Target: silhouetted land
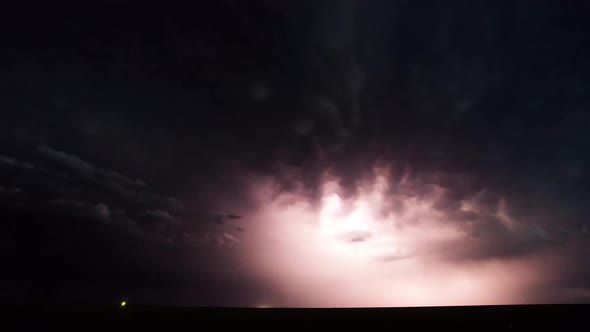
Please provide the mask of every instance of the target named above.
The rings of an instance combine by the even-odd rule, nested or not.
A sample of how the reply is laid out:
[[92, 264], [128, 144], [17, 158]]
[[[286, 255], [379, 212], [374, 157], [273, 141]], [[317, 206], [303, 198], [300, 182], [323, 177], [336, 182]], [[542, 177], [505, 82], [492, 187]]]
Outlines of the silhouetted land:
[[130, 305], [126, 307], [112, 306], [87, 306], [21, 305], [2, 308], [0, 321], [7, 325], [25, 327], [33, 324], [42, 327], [55, 327], [67, 325], [86, 329], [91, 328], [117, 328], [158, 330], [185, 329], [196, 331], [219, 330], [239, 331], [246, 330], [260, 331], [264, 330], [283, 331], [288, 330], [307, 331], [323, 328], [365, 331], [376, 329], [394, 331], [400, 328], [415, 329], [449, 328], [462, 329], [523, 330], [530, 328], [541, 328], [545, 330], [572, 331], [588, 331], [590, 320], [590, 305], [472, 306], [456, 307], [330, 309], [282, 309], [214, 308]]

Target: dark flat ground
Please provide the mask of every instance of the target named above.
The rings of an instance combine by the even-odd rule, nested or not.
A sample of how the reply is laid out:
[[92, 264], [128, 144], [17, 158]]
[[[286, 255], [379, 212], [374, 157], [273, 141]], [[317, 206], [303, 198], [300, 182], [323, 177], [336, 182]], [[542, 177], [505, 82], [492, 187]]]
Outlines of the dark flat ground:
[[240, 331], [245, 329], [254, 331], [269, 330], [278, 331], [293, 330], [302, 331], [320, 328], [329, 328], [329, 331], [343, 329], [347, 330], [368, 331], [375, 329], [399, 330], [399, 328], [417, 330], [439, 328], [466, 329], [521, 330], [529, 328], [563, 331], [590, 331], [590, 305], [471, 306], [457, 307], [384, 308], [340, 309], [283, 309], [211, 308], [131, 305], [123, 308], [116, 306], [91, 306], [87, 305], [73, 306], [37, 305], [3, 306], [0, 315], [0, 323], [20, 329], [26, 326], [37, 325], [43, 328], [67, 325], [85, 330], [95, 328], [106, 329], [125, 328], [129, 330], [160, 330], [183, 329], [195, 331], [220, 330]]

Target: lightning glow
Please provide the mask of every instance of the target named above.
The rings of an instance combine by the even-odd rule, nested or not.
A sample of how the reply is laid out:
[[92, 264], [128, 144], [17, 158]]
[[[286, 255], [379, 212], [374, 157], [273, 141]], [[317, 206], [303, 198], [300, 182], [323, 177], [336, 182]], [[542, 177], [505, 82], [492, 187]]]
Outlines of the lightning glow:
[[[445, 195], [444, 189], [435, 185], [417, 195], [399, 188], [392, 190], [390, 176], [386, 170], [376, 169], [372, 177], [358, 182], [355, 193], [345, 195], [336, 177], [326, 177], [322, 184], [320, 200], [316, 204], [304, 190], [281, 191], [272, 179], [260, 180], [253, 183], [251, 196], [259, 203], [255, 213], [245, 218], [249, 226], [238, 247], [247, 257], [249, 272], [283, 295], [269, 299], [278, 306], [307, 307], [408, 306], [499, 304], [535, 302], [534, 290], [548, 282], [552, 275], [546, 271], [547, 257], [540, 254], [517, 258], [466, 259], [471, 253], [486, 250], [487, 241], [473, 236], [473, 224], [454, 220], [454, 210], [437, 208], [437, 204]], [[479, 208], [476, 199], [463, 201], [454, 208], [459, 213], [471, 213]], [[517, 224], [508, 214], [505, 201], [491, 215], [500, 215], [496, 222], [503, 225], [508, 220], [513, 224]]]

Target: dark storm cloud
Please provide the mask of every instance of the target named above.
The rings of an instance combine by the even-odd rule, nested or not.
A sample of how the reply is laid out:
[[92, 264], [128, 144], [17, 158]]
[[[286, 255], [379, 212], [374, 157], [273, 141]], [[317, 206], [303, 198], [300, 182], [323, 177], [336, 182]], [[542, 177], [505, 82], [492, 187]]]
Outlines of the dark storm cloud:
[[254, 100], [259, 101], [264, 101], [271, 97], [272, 92], [271, 88], [265, 84], [261, 82], [252, 82], [249, 87], [250, 95]]
[[441, 210], [448, 214], [448, 220], [464, 232], [465, 236], [461, 246], [442, 244], [440, 255], [452, 259], [477, 261], [478, 260], [500, 259], [508, 257], [525, 257], [540, 252], [562, 248], [566, 248], [570, 243], [584, 239], [584, 228], [564, 221], [558, 222], [549, 218], [549, 222], [543, 222], [543, 216], [537, 216], [533, 215], [517, 217], [512, 216], [503, 199], [484, 201], [476, 197], [471, 203], [459, 202], [461, 205], [460, 209]]
[[[25, 197], [25, 201], [32, 209], [34, 204], [42, 205], [32, 210], [41, 213], [49, 213], [52, 218], [76, 218], [92, 222], [101, 222], [105, 225], [107, 232], [121, 232], [137, 238], [158, 243], [172, 243], [176, 241], [182, 242], [185, 237], [190, 240], [193, 233], [197, 240], [188, 242], [200, 245], [210, 242], [201, 233], [206, 229], [213, 244], [226, 245], [239, 240], [222, 228], [215, 230], [210, 228], [207, 224], [219, 224], [240, 219], [241, 216], [231, 213], [193, 209], [187, 210], [183, 201], [173, 197], [160, 195], [151, 191], [144, 181], [101, 168], [90, 163], [75, 155], [46, 146], [40, 146], [38, 150], [43, 158], [52, 162], [52, 167], [57, 169], [40, 172], [37, 178], [23, 178], [41, 200], [37, 204]], [[28, 171], [39, 170], [31, 164], [20, 162], [12, 158], [4, 157], [1, 162]], [[6, 196], [15, 192], [14, 188], [2, 187], [2, 194]], [[68, 176], [62, 177], [51, 176], [60, 172], [67, 172]], [[84, 227], [95, 227], [89, 224]], [[21, 165], [32, 165], [26, 167]]]
[[[182, 211], [184, 207], [183, 202], [175, 198], [154, 193], [147, 186], [144, 181], [98, 167], [74, 155], [45, 146], [37, 148], [42, 158], [39, 163], [44, 164], [49, 160], [51, 169], [34, 166], [30, 163], [21, 162], [13, 158], [1, 157], [0, 162], [23, 172], [10, 180], [11, 187], [2, 186], [1, 193], [3, 197], [13, 196], [19, 200], [4, 201], [10, 209], [26, 207], [27, 211], [41, 215], [47, 214], [49, 218], [82, 219], [85, 228], [91, 229], [100, 223], [107, 233], [115, 234], [119, 232], [148, 241], [167, 242], [176, 239], [186, 228], [183, 221], [172, 213]], [[23, 195], [14, 196], [20, 188], [15, 186], [21, 186], [25, 189]]]
[[135, 178], [135, 179], [125, 176], [115, 172], [103, 170], [98, 169], [96, 174], [100, 177], [114, 181], [124, 184], [128, 186], [132, 186], [147, 187], [147, 185], [143, 180]]
[[93, 219], [104, 221], [110, 220], [111, 215], [109, 207], [106, 205], [101, 203], [95, 204], [73, 199], [52, 199], [47, 203], [50, 207], [58, 209], [59, 212], [64, 213], [70, 216], [77, 217]]
[[107, 191], [127, 203], [151, 206], [158, 206], [175, 211], [180, 211], [184, 208], [184, 204], [179, 200], [173, 197], [164, 196], [151, 192], [144, 181], [139, 179], [126, 176], [113, 171], [107, 170], [97, 167], [74, 155], [45, 146], [38, 148], [42, 155], [55, 162], [63, 168], [73, 171], [72, 175], [78, 175], [82, 185], [90, 185]]
[[[160, 195], [151, 191], [143, 181], [122, 175], [96, 166], [74, 155], [45, 146], [39, 148], [42, 156], [55, 163], [53, 166], [59, 170], [68, 172], [70, 176], [63, 178], [49, 176], [49, 174], [41, 173], [39, 178], [28, 180], [38, 193], [44, 193], [40, 197], [49, 210], [40, 209], [50, 213], [54, 216], [104, 222], [112, 232], [122, 231], [136, 237], [159, 242], [182, 241], [184, 234], [198, 234], [210, 223], [222, 223], [242, 218], [233, 213], [194, 210], [186, 211], [183, 201], [173, 197]], [[236, 238], [221, 229], [216, 231], [208, 230], [215, 242], [220, 245], [235, 242]], [[5, 158], [8, 164], [17, 166], [21, 164], [13, 159]], [[3, 193], [13, 193], [3, 187]], [[31, 200], [30, 205], [34, 204]]]
[[150, 194], [146, 194], [143, 199], [148, 202], [157, 205], [164, 207], [173, 211], [179, 212], [185, 209], [185, 204], [180, 200], [176, 198], [163, 196], [152, 193]]
[[510, 257], [519, 257], [531, 255], [537, 252], [549, 249], [564, 244], [559, 238], [553, 238], [542, 229], [535, 226], [526, 226], [531, 229], [517, 230], [512, 230], [497, 220], [493, 220], [473, 221], [467, 228], [470, 232], [470, 237], [466, 238], [461, 247], [455, 247], [455, 252], [448, 253], [450, 258], [461, 260], [476, 260], [499, 259]]
[[0, 195], [9, 195], [7, 196], [17, 195], [21, 193], [22, 193], [22, 189], [17, 187], [7, 187], [0, 185]]
[[[446, 190], [434, 204], [465, 235], [465, 247], [443, 246], [440, 255], [457, 260], [487, 260], [523, 257], [547, 250], [559, 251], [587, 235], [588, 131], [588, 62], [579, 56], [587, 25], [570, 6], [551, 5], [548, 1], [502, 5], [491, 2], [440, 4], [400, 1], [281, 1], [221, 1], [199, 4], [201, 10], [180, 10], [127, 3], [90, 10], [97, 14], [85, 17], [50, 8], [13, 18], [14, 40], [7, 41], [8, 55], [15, 55], [2, 87], [6, 93], [1, 136], [33, 143], [38, 149], [28, 157], [3, 151], [0, 157], [0, 170], [8, 175], [0, 181], [0, 195], [10, 206], [16, 198], [26, 211], [44, 202], [52, 202], [52, 224], [64, 223], [67, 216], [111, 226], [105, 233], [90, 232], [85, 239], [121, 244], [121, 251], [99, 247], [114, 255], [146, 253], [148, 263], [141, 274], [128, 267], [130, 281], [149, 275], [150, 267], [166, 261], [208, 269], [208, 263], [193, 263], [176, 244], [170, 256], [158, 253], [148, 236], [164, 240], [208, 235], [207, 240], [227, 250], [240, 239], [232, 230], [248, 233], [247, 208], [234, 210], [216, 206], [218, 196], [230, 202], [242, 188], [231, 181], [233, 175], [251, 171], [281, 178], [285, 172], [297, 173], [305, 187], [318, 187], [318, 174], [331, 166], [345, 178], [348, 188], [378, 160], [409, 166], [417, 173], [405, 184], [401, 178], [390, 192], [405, 199], [425, 197], [436, 183]], [[293, 177], [285, 176], [284, 188], [297, 187]], [[470, 174], [470, 178], [446, 174], [459, 170]], [[509, 214], [499, 208], [502, 197], [507, 201]], [[419, 178], [440, 170], [443, 177]], [[39, 221], [32, 231], [50, 227]], [[351, 239], [359, 245], [367, 241], [361, 236]], [[382, 258], [395, 261], [405, 252]], [[236, 289], [252, 286], [238, 280]], [[408, 225], [421, 219], [408, 216]], [[286, 164], [282, 170], [268, 166]]]
[[[550, 217], [544, 216], [544, 210], [528, 211], [528, 215], [518, 215], [506, 200], [500, 195], [487, 190], [470, 190], [466, 188], [454, 187], [447, 190], [439, 189], [439, 194], [430, 195], [436, 209], [445, 215], [442, 220], [465, 233], [462, 245], [451, 244], [447, 245], [443, 243], [439, 255], [452, 259], [465, 260], [476, 260], [499, 259], [503, 257], [513, 257], [526, 256], [554, 248], [567, 246], [569, 242], [581, 239], [584, 233], [583, 226], [563, 220], [556, 221]], [[415, 197], [430, 197], [421, 193], [411, 191], [406, 188], [400, 192], [405, 194], [404, 199]], [[409, 220], [408, 225], [419, 223], [419, 220]]]
[[174, 220], [174, 218], [169, 212], [162, 210], [147, 210], [142, 213], [141, 216], [155, 219], [167, 222], [170, 222]]
[[243, 218], [239, 215], [234, 214], [230, 213], [221, 212], [217, 212], [213, 217], [213, 220], [220, 223], [230, 220], [242, 219], [240, 218]]
[[26, 162], [21, 162], [13, 158], [8, 157], [0, 155], [0, 163], [1, 163], [7, 166], [15, 167], [30, 170], [34, 169], [34, 165], [30, 163]]
[[95, 174], [96, 178], [110, 182], [119, 184], [123, 186], [131, 186], [146, 187], [147, 185], [143, 180], [131, 178], [120, 174], [116, 172], [106, 170], [98, 168], [76, 156], [62, 151], [55, 150], [50, 147], [44, 146], [39, 146], [39, 152], [50, 160], [55, 162], [79, 174], [88, 176]]
[[159, 210], [149, 210], [135, 214], [126, 212], [122, 210], [112, 210], [108, 205], [101, 203], [93, 203], [85, 201], [73, 199], [60, 199], [49, 200], [40, 211], [43, 215], [45, 212], [50, 219], [61, 218], [76, 219], [85, 224], [78, 226], [84, 229], [95, 229], [98, 227], [107, 234], [97, 235], [110, 237], [117, 236], [130, 236], [139, 241], [146, 241], [145, 245], [152, 245], [158, 243], [172, 245], [174, 241], [183, 240], [177, 236], [184, 232], [184, 226], [182, 222], [165, 211]]
[[[177, 226], [176, 231], [185, 235], [191, 242], [197, 245], [202, 246], [207, 244], [216, 243], [220, 245], [229, 242], [236, 242], [232, 240], [239, 238], [235, 232], [242, 232], [246, 231], [248, 227], [247, 223], [241, 223], [242, 216], [234, 214], [216, 211], [196, 210], [185, 210], [177, 222]], [[232, 238], [227, 238], [224, 234], [229, 234]]]
[[199, 250], [210, 250], [212, 246], [218, 249], [220, 248], [224, 250], [233, 250], [235, 245], [240, 242], [239, 238], [235, 236], [228, 232], [220, 231], [216, 232], [209, 232], [197, 234], [184, 233], [184, 237], [187, 242], [195, 246]]
[[0, 165], [9, 168], [15, 169], [19, 171], [23, 174], [28, 174], [32, 176], [50, 177], [63, 179], [68, 178], [68, 175], [61, 172], [56, 171], [43, 167], [38, 166], [30, 162], [18, 160], [10, 157], [0, 156]]
[[[420, 174], [406, 171], [397, 177], [393, 176], [389, 178], [388, 200], [385, 205], [382, 217], [387, 218], [387, 213], [395, 213], [395, 223], [401, 230], [416, 227], [449, 227], [462, 233], [460, 240], [454, 240], [448, 243], [435, 241], [416, 253], [393, 254], [392, 259], [417, 255], [434, 255], [441, 258], [457, 261], [481, 261], [533, 256], [538, 253], [556, 250], [564, 250], [576, 242], [585, 241], [587, 230], [585, 224], [555, 213], [551, 206], [522, 209], [517, 201], [511, 201], [505, 198], [502, 193], [491, 190], [481, 189], [482, 183], [467, 175], [436, 173]], [[350, 240], [361, 243], [368, 239], [350, 234]], [[388, 258], [382, 258], [384, 262], [392, 261]]]
[[55, 150], [49, 147], [43, 146], [39, 146], [39, 152], [50, 160], [60, 164], [69, 169], [75, 172], [85, 175], [90, 175], [95, 172], [95, 168], [90, 164], [84, 161], [78, 157], [66, 153], [61, 151]]
[[142, 212], [137, 215], [137, 224], [146, 232], [168, 237], [171, 239], [179, 234], [184, 232], [184, 222], [179, 218], [171, 214], [167, 211], [155, 209], [156, 210], [147, 210]]

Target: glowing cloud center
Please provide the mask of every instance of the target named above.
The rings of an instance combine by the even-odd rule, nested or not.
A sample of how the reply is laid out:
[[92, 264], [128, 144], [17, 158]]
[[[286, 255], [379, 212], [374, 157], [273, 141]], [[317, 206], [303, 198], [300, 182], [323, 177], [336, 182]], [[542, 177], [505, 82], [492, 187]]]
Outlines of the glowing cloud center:
[[444, 190], [436, 186], [427, 187], [420, 195], [415, 194], [414, 185], [407, 189], [398, 184], [395, 192], [389, 191], [388, 175], [376, 174], [374, 178], [360, 183], [353, 194], [345, 195], [336, 180], [323, 180], [321, 197], [317, 208], [305, 191], [277, 192], [273, 183], [256, 183], [254, 192], [260, 203], [249, 230], [240, 244], [249, 255], [254, 275], [284, 293], [272, 301], [278, 305], [301, 306], [380, 306], [489, 304], [528, 302], [534, 300], [529, 290], [544, 281], [542, 258], [498, 259], [471, 262], [453, 258], [454, 253], [479, 248], [481, 244], [467, 232], [466, 226], [453, 220], [453, 211], [437, 208], [437, 201], [444, 197]]
[[336, 248], [342, 251], [346, 251], [352, 256], [371, 259], [400, 258], [407, 254], [407, 248], [402, 249], [400, 243], [396, 243], [392, 230], [396, 220], [391, 213], [385, 216], [378, 214], [385, 208], [384, 199], [385, 195], [384, 191], [388, 188], [387, 181], [384, 177], [378, 177], [369, 188], [359, 188], [358, 196], [346, 202], [338, 193], [338, 184], [332, 181], [324, 183], [324, 193], [318, 215], [318, 226], [320, 234]]
[[362, 202], [356, 202], [354, 209], [351, 213], [343, 213], [343, 201], [338, 194], [333, 194], [323, 199], [323, 206], [320, 212], [319, 220], [321, 232], [329, 236], [342, 236], [350, 233], [373, 234], [375, 229], [372, 225], [374, 222], [373, 217], [366, 203]]

